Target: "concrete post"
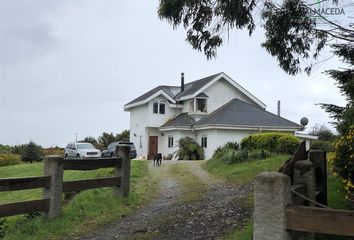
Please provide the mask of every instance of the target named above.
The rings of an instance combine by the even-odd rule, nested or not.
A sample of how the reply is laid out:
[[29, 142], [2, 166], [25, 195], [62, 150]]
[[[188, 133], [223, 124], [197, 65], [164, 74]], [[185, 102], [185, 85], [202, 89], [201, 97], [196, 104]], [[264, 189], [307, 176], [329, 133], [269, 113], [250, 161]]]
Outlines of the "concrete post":
[[116, 156], [122, 157], [122, 165], [121, 169], [120, 169], [116, 167], [115, 172], [115, 176], [120, 176], [121, 178], [121, 184], [119, 188], [115, 188], [114, 194], [119, 197], [124, 196], [122, 197], [127, 197], [129, 196], [130, 184], [130, 169], [131, 165], [130, 152], [130, 145], [121, 145], [116, 148]]
[[291, 204], [291, 190], [290, 192], [291, 179], [286, 175], [276, 172], [264, 172], [256, 177], [256, 180], [254, 190], [254, 225], [253, 240], [289, 240], [292, 238], [286, 228], [286, 207]]
[[62, 205], [62, 200], [63, 178], [63, 157], [56, 155], [53, 155], [45, 157], [44, 162], [44, 176], [51, 176], [50, 184], [50, 188], [43, 188], [43, 198], [50, 198], [50, 211], [45, 215], [49, 218], [54, 218], [58, 216], [60, 212]]
[[[313, 166], [313, 163], [309, 161], [303, 160], [305, 161], [299, 161], [295, 163], [294, 168], [294, 185], [297, 184], [306, 184], [307, 188], [307, 192], [306, 196], [311, 199], [315, 201], [315, 178]], [[315, 205], [311, 202], [309, 206], [313, 206]]]
[[[315, 200], [315, 176], [314, 172], [313, 163], [309, 161], [305, 160], [303, 161], [299, 161], [295, 163], [294, 168], [294, 184], [306, 184], [307, 188], [306, 197], [311, 198], [309, 199]], [[315, 240], [315, 233], [297, 232], [293, 231], [292, 234], [293, 239]], [[314, 204], [310, 202], [308, 206], [315, 206]]]
[[309, 155], [309, 160], [314, 164], [314, 168], [316, 185], [316, 191], [320, 191], [319, 195], [316, 196], [316, 200], [322, 204], [327, 205], [327, 165], [326, 154], [324, 151], [320, 150], [310, 150]]

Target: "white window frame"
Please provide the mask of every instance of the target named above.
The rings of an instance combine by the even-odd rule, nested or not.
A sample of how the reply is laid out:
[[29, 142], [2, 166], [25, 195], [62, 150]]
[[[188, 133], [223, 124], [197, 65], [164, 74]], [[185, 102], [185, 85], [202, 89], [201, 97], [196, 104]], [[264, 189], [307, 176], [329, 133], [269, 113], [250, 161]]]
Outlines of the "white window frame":
[[143, 148], [143, 137], [141, 134], [139, 137], [139, 147], [142, 148]]
[[[153, 114], [157, 114], [164, 115], [166, 114], [166, 106], [167, 105], [165, 101], [163, 101], [155, 100], [154, 102], [153, 100], [152, 106]], [[165, 111], [164, 113], [161, 113], [160, 108], [160, 107], [163, 103], [164, 107], [164, 111]], [[154, 112], [154, 105], [157, 104], [157, 112]]]
[[[201, 113], [207, 113], [208, 111], [208, 103], [207, 99], [209, 98], [203, 97], [196, 97], [195, 99], [194, 108], [194, 112]], [[197, 105], [198, 99], [204, 99], [205, 101], [205, 109], [207, 110], [199, 112], [197, 109]]]

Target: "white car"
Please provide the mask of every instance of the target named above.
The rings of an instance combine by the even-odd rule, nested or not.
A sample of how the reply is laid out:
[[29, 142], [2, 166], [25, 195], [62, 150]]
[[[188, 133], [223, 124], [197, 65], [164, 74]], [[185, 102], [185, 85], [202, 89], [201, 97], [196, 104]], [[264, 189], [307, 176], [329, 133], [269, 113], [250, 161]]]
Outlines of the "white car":
[[72, 158], [82, 159], [85, 158], [97, 158], [101, 157], [101, 151], [97, 149], [90, 143], [83, 142], [80, 142], [76, 143], [70, 143], [66, 146], [64, 156], [65, 159]]

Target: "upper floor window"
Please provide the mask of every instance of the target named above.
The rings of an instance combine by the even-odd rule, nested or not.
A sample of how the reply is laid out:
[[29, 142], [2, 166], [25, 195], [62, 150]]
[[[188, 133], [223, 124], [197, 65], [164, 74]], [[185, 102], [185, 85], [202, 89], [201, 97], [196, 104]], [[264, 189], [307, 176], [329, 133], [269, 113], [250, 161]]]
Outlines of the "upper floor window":
[[165, 102], [161, 101], [160, 102], [156, 101], [154, 102], [153, 103], [153, 113], [158, 114], [158, 113], [161, 114], [165, 114]]
[[153, 113], [158, 113], [158, 102], [153, 102]]
[[196, 112], [207, 112], [207, 99], [205, 98], [196, 98]]

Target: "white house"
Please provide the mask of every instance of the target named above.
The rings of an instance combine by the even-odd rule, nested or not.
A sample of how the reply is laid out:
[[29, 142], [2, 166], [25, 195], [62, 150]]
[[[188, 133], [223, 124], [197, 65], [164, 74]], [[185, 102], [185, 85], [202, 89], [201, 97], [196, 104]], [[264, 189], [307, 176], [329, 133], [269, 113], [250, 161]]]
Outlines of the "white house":
[[178, 148], [178, 140], [182, 137], [188, 136], [194, 139], [204, 148], [206, 160], [211, 157], [215, 149], [229, 141], [239, 141], [244, 137], [256, 132], [271, 131], [279, 131], [293, 133], [298, 130], [303, 130], [302, 126], [265, 110], [266, 105], [223, 72], [184, 84], [184, 77], [182, 73], [180, 86], [159, 86], [138, 97], [125, 105], [124, 110], [130, 112], [130, 139], [136, 146], [138, 155], [151, 159], [155, 153], [160, 153], [164, 156], [174, 153]]

